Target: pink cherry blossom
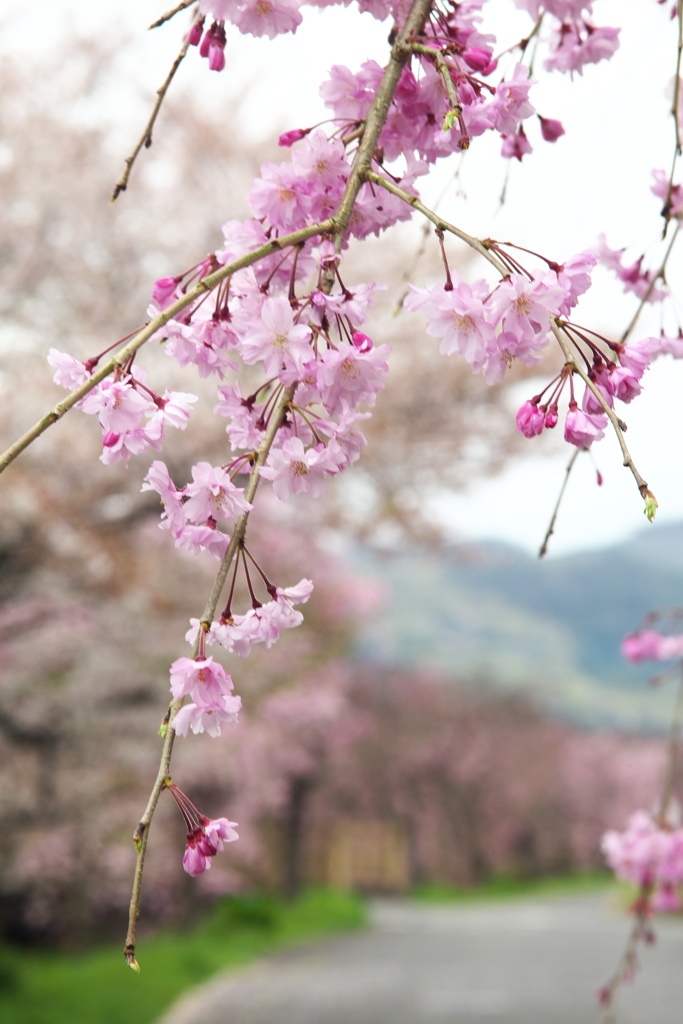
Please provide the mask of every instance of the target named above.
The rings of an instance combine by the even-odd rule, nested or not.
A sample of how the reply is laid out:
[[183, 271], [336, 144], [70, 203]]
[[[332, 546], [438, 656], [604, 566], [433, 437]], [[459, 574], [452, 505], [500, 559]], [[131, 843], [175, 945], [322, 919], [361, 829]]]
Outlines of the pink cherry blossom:
[[188, 696], [196, 703], [206, 707], [218, 704], [221, 697], [229, 694], [234, 689], [231, 677], [219, 663], [210, 656], [202, 659], [194, 659], [182, 657], [173, 662], [170, 669], [171, 691], [175, 699]]
[[305, 363], [311, 356], [311, 329], [303, 324], [295, 324], [293, 311], [288, 301], [284, 298], [271, 298], [264, 302], [259, 323], [254, 324], [242, 339], [241, 348], [243, 359], [248, 365], [263, 360], [265, 373], [269, 376], [276, 376], [283, 367], [298, 372], [302, 370]]
[[516, 420], [516, 431], [529, 438], [535, 436], [540, 435], [545, 425], [545, 413], [539, 408], [538, 403], [527, 401], [520, 408], [517, 413]]
[[208, 462], [200, 462], [192, 467], [193, 481], [186, 486], [185, 491], [187, 498], [184, 508], [184, 513], [188, 521], [200, 524], [210, 518], [217, 520], [224, 518], [235, 518], [245, 512], [250, 510], [254, 507], [244, 499], [244, 490], [235, 486], [232, 482], [228, 473], [220, 467], [213, 467]]
[[363, 352], [346, 343], [340, 343], [335, 350], [329, 350], [323, 354], [320, 360], [319, 384], [322, 401], [327, 411], [332, 415], [342, 411], [345, 403], [351, 408], [361, 402], [373, 405], [378, 391], [384, 389], [384, 378], [388, 370], [386, 359], [391, 351], [388, 345], [373, 347], [369, 352]]
[[190, 729], [195, 734], [205, 733], [214, 738], [221, 735], [221, 728], [223, 724], [236, 725], [239, 711], [242, 705], [240, 696], [221, 695], [209, 705], [198, 704], [191, 702], [183, 705], [174, 717], [172, 724], [176, 734], [185, 737]]
[[306, 450], [300, 438], [292, 437], [279, 448], [272, 449], [264, 466], [261, 469], [261, 476], [273, 482], [273, 488], [277, 497], [284, 500], [297, 493], [308, 493], [317, 498], [324, 490], [324, 476], [337, 474], [345, 461], [343, 454], [334, 440], [327, 445], [320, 444]]
[[588, 449], [594, 441], [603, 439], [608, 419], [604, 416], [588, 414], [578, 409], [576, 402], [571, 402], [565, 422], [564, 436], [566, 441], [582, 449]]
[[491, 289], [483, 279], [470, 285], [454, 278], [454, 287], [449, 291], [442, 287], [423, 289], [412, 288], [404, 306], [411, 310], [421, 308], [427, 319], [427, 334], [442, 339], [439, 351], [442, 355], [461, 354], [476, 372], [481, 370], [491, 352], [495, 351], [496, 345], [494, 328], [488, 320], [488, 311], [483, 302]]
[[258, 37], [263, 36], [273, 39], [276, 35], [287, 32], [295, 32], [302, 19], [297, 0], [241, 0], [238, 7], [231, 15], [231, 19], [241, 32], [251, 34]]
[[232, 822], [223, 817], [221, 818], [207, 821], [203, 823], [206, 840], [213, 849], [218, 852], [224, 849], [224, 843], [232, 842], [238, 839], [238, 834], [234, 831], [237, 826], [237, 822]]
[[92, 390], [82, 401], [82, 407], [85, 413], [97, 415], [103, 430], [121, 434], [139, 427], [144, 413], [155, 411], [155, 407], [149, 398], [141, 393], [127, 379], [118, 381], [105, 379]]
[[85, 365], [67, 353], [63, 353], [55, 348], [50, 348], [47, 358], [48, 363], [56, 369], [53, 379], [55, 383], [72, 391], [88, 379], [89, 374]]

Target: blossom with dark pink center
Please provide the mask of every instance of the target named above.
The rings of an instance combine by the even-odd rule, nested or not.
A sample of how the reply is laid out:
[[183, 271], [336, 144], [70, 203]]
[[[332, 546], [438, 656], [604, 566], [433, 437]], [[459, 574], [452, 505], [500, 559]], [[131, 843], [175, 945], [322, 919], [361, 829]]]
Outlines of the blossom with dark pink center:
[[390, 351], [389, 345], [380, 345], [365, 352], [345, 343], [340, 343], [335, 351], [330, 349], [321, 356], [318, 380], [322, 403], [329, 414], [334, 415], [342, 410], [344, 401], [350, 408], [362, 401], [373, 406], [378, 391], [384, 389], [384, 378], [388, 370], [386, 359]]
[[220, 467], [213, 467], [209, 462], [200, 462], [192, 467], [193, 481], [186, 486], [185, 491], [187, 498], [183, 511], [187, 520], [199, 524], [209, 519], [235, 518], [243, 513], [251, 510], [253, 506], [244, 499], [244, 488], [238, 488], [232, 483], [229, 473]]
[[307, 325], [295, 323], [293, 311], [287, 299], [280, 297], [265, 300], [261, 310], [260, 321], [254, 323], [244, 336], [241, 343], [242, 357], [247, 364], [253, 364], [262, 359], [265, 372], [268, 376], [276, 376], [282, 368], [300, 371], [311, 356], [311, 330]]
[[232, 679], [222, 666], [209, 656], [202, 659], [194, 659], [182, 657], [173, 662], [170, 669], [171, 691], [176, 700], [187, 695], [196, 703], [206, 707], [218, 702], [220, 697], [230, 693], [233, 689]]
[[134, 387], [129, 379], [116, 381], [105, 379], [92, 390], [82, 401], [82, 409], [89, 414], [96, 414], [102, 427], [105, 432], [123, 433], [138, 428], [141, 424], [143, 413], [154, 412], [155, 408], [150, 398], [143, 394]]
[[323, 491], [325, 475], [336, 475], [346, 460], [336, 441], [330, 441], [328, 445], [319, 444], [306, 450], [300, 437], [293, 437], [284, 442], [281, 448], [273, 448], [269, 454], [266, 464], [260, 470], [261, 476], [273, 482], [273, 489], [277, 497], [284, 500], [297, 493], [308, 493], [317, 498]]
[[489, 310], [483, 302], [490, 290], [488, 284], [481, 279], [472, 285], [459, 280], [453, 275], [453, 289], [448, 290], [440, 286], [424, 289], [412, 288], [404, 304], [408, 310], [422, 309], [427, 319], [427, 334], [442, 339], [439, 350], [442, 355], [461, 354], [476, 372], [481, 370], [490, 354], [496, 349], [495, 331], [489, 320]]

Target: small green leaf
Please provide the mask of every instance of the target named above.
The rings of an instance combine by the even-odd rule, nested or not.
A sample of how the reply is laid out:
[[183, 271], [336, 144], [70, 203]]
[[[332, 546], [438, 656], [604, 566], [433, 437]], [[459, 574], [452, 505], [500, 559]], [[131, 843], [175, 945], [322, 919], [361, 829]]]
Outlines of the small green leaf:
[[658, 504], [653, 494], [648, 491], [645, 496], [645, 504], [644, 513], [650, 522], [654, 520], [658, 506]]

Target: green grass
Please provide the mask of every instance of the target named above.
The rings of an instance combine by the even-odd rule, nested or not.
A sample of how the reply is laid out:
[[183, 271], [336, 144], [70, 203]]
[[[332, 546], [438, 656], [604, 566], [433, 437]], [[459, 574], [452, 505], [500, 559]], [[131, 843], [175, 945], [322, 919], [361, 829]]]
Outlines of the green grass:
[[167, 933], [139, 944], [137, 952], [141, 968], [140, 975], [126, 968], [120, 946], [78, 954], [34, 952], [28, 954], [8, 947], [0, 947], [0, 1019], [8, 1024], [150, 1024], [184, 991], [228, 967], [240, 966], [278, 948], [322, 937], [334, 931], [361, 927], [366, 921], [362, 901], [353, 895], [326, 890], [310, 890], [290, 904], [266, 895], [229, 898], [218, 903], [208, 918], [198, 927], [189, 933]]
[[417, 886], [413, 889], [411, 895], [416, 899], [427, 902], [465, 902], [487, 900], [502, 900], [533, 896], [548, 896], [597, 891], [608, 888], [615, 883], [612, 875], [596, 872], [556, 877], [532, 879], [519, 879], [505, 874], [496, 876], [483, 885], [468, 888], [436, 883]]

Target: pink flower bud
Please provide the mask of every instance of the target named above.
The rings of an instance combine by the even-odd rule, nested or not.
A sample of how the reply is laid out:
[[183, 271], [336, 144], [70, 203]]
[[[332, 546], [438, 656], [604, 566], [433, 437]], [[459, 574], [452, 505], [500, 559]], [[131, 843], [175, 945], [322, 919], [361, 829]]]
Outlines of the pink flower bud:
[[157, 280], [154, 284], [152, 294], [152, 299], [154, 303], [158, 305], [161, 310], [165, 309], [169, 304], [180, 278], [172, 277], [166, 277]]
[[542, 431], [545, 424], [545, 417], [543, 411], [539, 408], [538, 404], [531, 401], [526, 401], [519, 410], [516, 417], [516, 431], [528, 438], [539, 435]]
[[301, 140], [309, 133], [311, 129], [293, 129], [282, 134], [278, 140], [278, 145], [282, 147], [291, 147], [296, 142]]
[[118, 442], [121, 435], [112, 431], [107, 431], [103, 437], [103, 445], [105, 448], [114, 447]]
[[465, 49], [461, 55], [466, 64], [474, 71], [486, 73], [490, 67], [491, 63], [492, 52], [486, 49], [472, 46]]
[[188, 38], [188, 44], [192, 46], [198, 46], [202, 36], [205, 18], [203, 17], [192, 25]]
[[557, 405], [549, 407], [545, 416], [545, 427], [548, 429], [552, 429], [557, 426], [559, 418]]
[[373, 346], [373, 343], [371, 339], [363, 333], [357, 331], [353, 333], [352, 338], [353, 345], [361, 352], [367, 352], [371, 350]]
[[209, 61], [209, 69], [213, 71], [222, 71], [225, 66], [225, 59], [224, 48], [215, 45], [210, 48]]
[[551, 142], [555, 142], [561, 135], [566, 134], [562, 124], [559, 120], [545, 118], [539, 115], [539, 119], [541, 124], [541, 133], [545, 141]]

